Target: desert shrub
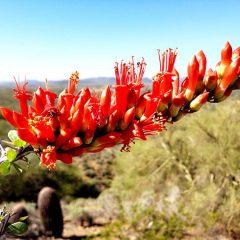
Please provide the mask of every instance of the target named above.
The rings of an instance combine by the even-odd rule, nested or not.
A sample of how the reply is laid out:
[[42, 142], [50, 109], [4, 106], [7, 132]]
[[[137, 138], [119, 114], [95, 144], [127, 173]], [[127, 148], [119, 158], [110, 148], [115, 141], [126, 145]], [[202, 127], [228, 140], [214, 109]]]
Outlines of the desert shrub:
[[42, 187], [47, 186], [51, 187], [57, 190], [59, 197], [69, 199], [82, 197], [86, 198], [91, 197], [95, 198], [105, 189], [109, 187], [113, 176], [111, 167], [114, 156], [112, 152], [106, 151], [99, 154], [93, 154], [88, 156], [84, 156], [80, 159], [75, 158], [75, 163], [72, 165], [66, 165], [59, 163], [57, 169], [53, 171], [50, 171], [38, 165], [39, 161], [35, 156], [30, 157], [30, 166], [28, 167], [24, 166], [24, 172], [21, 173], [13, 171], [9, 176], [0, 176], [0, 201], [14, 201], [23, 199], [29, 201], [36, 200], [38, 193]]
[[218, 104], [217, 108], [213, 105], [209, 106], [192, 116], [188, 116], [185, 120], [168, 127], [168, 131], [161, 133], [160, 136], [149, 139], [147, 144], [139, 141], [132, 148], [130, 153], [118, 153], [114, 166], [115, 177], [112, 184], [112, 188], [119, 196], [122, 206], [122, 214], [106, 231], [106, 236], [110, 237], [121, 235], [122, 239], [128, 239], [124, 232], [130, 233], [138, 239], [180, 239], [185, 233], [190, 232], [192, 228], [201, 229], [202, 233], [207, 234], [209, 230], [219, 225], [228, 233], [239, 232], [239, 220], [240, 206], [238, 200], [240, 196], [240, 173], [239, 156], [240, 144], [239, 140], [240, 134], [240, 104], [239, 95], [235, 95], [234, 99]]

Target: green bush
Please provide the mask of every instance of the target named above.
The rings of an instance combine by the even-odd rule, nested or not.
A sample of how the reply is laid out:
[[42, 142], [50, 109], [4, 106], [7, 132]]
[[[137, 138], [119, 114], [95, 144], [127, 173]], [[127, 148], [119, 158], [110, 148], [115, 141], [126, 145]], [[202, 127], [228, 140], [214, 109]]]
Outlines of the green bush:
[[23, 165], [24, 172], [22, 173], [17, 172], [13, 169], [10, 175], [4, 176], [0, 175], [0, 202], [5, 201], [14, 201], [23, 199], [29, 201], [36, 200], [38, 192], [45, 186], [49, 186], [55, 188], [61, 198], [69, 199], [81, 197], [85, 198], [90, 197], [96, 198], [102, 191], [110, 186], [112, 175], [111, 167], [114, 156], [111, 151], [106, 151], [99, 154], [95, 154], [85, 155], [80, 158], [74, 158], [74, 165], [66, 165], [60, 162], [58, 162], [56, 170], [50, 171], [44, 167], [38, 166], [39, 160], [36, 156], [32, 155], [30, 161], [30, 166]]
[[[201, 229], [201, 234], [207, 234], [210, 230], [221, 226], [221, 232], [230, 234], [239, 232], [240, 202], [240, 160], [239, 156], [240, 148], [240, 105], [239, 94], [233, 98], [217, 105], [208, 104], [204, 109], [193, 115], [187, 117], [181, 121], [169, 126], [167, 131], [163, 132], [157, 137], [149, 138], [147, 143], [140, 141], [133, 145], [130, 153], [118, 153], [114, 166], [115, 177], [112, 184], [112, 190], [118, 194], [122, 205], [122, 215], [116, 222], [109, 226], [105, 233], [109, 238], [121, 235], [120, 239], [128, 239], [127, 235], [135, 235], [137, 239], [158, 239], [162, 240], [173, 239], [180, 239], [194, 229]], [[204, 237], [198, 239], [208, 239]]]

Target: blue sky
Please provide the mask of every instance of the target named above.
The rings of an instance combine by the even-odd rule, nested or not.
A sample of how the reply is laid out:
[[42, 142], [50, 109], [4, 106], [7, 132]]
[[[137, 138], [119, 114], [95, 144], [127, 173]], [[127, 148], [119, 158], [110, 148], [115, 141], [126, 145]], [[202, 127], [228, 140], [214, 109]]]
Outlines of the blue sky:
[[13, 79], [12, 75], [24, 79], [26, 74], [27, 79], [45, 80], [46, 76], [50, 80], [68, 78], [71, 72], [78, 70], [81, 78], [114, 75], [114, 62], [123, 59], [127, 61], [134, 55], [138, 61], [143, 56], [148, 64], [145, 76], [150, 77], [158, 70], [157, 48], [163, 49], [179, 47], [179, 52], [176, 67], [183, 76], [186, 72], [188, 62], [194, 54], [203, 48], [208, 60], [208, 67], [214, 67], [220, 56], [220, 50], [228, 39], [234, 48], [240, 45], [239, 15], [240, 1], [236, 0], [221, 1], [209, 0], [192, 1], [188, 0], [171, 0], [167, 1], [155, 0], [138, 1], [124, 0], [118, 1], [112, 0], [31, 0], [0, 0], [0, 81]]

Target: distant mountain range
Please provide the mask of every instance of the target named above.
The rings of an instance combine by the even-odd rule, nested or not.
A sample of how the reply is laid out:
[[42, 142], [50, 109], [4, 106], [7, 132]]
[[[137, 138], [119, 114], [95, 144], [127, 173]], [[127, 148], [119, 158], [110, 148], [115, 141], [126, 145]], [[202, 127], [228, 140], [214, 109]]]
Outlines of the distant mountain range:
[[[82, 87], [88, 87], [86, 86], [93, 87], [100, 87], [108, 85], [115, 85], [115, 78], [113, 77], [98, 77], [94, 78], [89, 78], [83, 79], [79, 81], [79, 86]], [[68, 81], [69, 80], [50, 80], [48, 81], [49, 87], [51, 87], [61, 89], [67, 87]], [[34, 80], [28, 80], [28, 87], [31, 88], [35, 88], [38, 86], [45, 86], [45, 82], [44, 81]], [[15, 82], [13, 81], [2, 81], [0, 84], [1, 87], [7, 87], [11, 88], [15, 87]], [[144, 77], [143, 82], [145, 85], [150, 85], [152, 81], [150, 78], [145, 78]]]

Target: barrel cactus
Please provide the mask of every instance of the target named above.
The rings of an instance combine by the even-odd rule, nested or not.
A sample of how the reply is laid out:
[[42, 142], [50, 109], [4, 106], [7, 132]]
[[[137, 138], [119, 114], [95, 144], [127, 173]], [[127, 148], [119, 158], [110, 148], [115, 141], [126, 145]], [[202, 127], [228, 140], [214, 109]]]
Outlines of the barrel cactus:
[[38, 207], [45, 234], [51, 236], [57, 237], [61, 237], [62, 236], [63, 228], [63, 216], [60, 201], [55, 190], [53, 188], [49, 187], [44, 187], [39, 193], [38, 195], [37, 206]]

